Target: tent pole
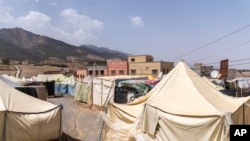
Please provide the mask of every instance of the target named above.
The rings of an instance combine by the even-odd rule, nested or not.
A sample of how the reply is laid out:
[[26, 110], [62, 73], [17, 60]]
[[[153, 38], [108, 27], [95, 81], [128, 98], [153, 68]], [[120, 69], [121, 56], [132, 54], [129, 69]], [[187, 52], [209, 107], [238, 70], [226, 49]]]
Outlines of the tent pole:
[[6, 126], [7, 122], [7, 115], [8, 111], [5, 111], [4, 115], [4, 119], [3, 132], [3, 139], [2, 137], [3, 141], [6, 141], [6, 132], [7, 124]]
[[103, 99], [103, 77], [101, 80], [101, 108], [103, 105], [102, 101]]
[[245, 125], [245, 103], [243, 103], [243, 125]]

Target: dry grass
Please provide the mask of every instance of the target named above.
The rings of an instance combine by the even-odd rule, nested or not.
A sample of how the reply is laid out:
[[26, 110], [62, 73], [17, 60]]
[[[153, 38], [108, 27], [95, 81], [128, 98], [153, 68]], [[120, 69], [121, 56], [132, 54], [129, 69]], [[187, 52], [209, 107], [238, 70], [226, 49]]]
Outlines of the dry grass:
[[61, 71], [62, 68], [61, 67], [47, 66], [42, 66], [26, 65], [18, 65], [18, 67], [19, 67], [21, 71], [20, 78], [24, 77], [23, 76], [28, 78], [33, 76], [37, 76], [39, 74], [43, 74], [48, 71]]
[[[48, 71], [61, 71], [62, 68], [61, 67], [49, 66], [42, 66], [26, 65], [18, 65], [21, 71], [21, 75], [20, 73], [19, 78], [20, 78], [24, 77], [29, 78], [33, 76], [37, 76], [39, 74], [43, 74]], [[0, 71], [0, 75], [6, 74], [9, 75], [15, 76], [17, 72], [17, 69], [12, 67], [10, 68], [13, 68], [8, 70], [4, 69], [1, 69]]]

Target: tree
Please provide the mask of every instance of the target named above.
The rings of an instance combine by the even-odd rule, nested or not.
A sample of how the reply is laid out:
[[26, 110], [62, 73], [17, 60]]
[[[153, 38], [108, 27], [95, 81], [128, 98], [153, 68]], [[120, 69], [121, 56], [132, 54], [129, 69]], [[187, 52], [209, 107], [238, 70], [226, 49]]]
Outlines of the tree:
[[2, 63], [6, 65], [9, 65], [10, 63], [10, 61], [8, 57], [3, 57], [2, 59]]

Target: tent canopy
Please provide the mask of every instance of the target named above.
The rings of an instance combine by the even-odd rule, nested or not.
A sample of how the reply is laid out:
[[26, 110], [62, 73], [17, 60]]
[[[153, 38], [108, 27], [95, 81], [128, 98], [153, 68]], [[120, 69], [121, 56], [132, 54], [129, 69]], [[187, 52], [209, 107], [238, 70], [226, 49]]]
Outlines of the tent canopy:
[[179, 62], [169, 75], [164, 78], [160, 84], [162, 88], [157, 90], [159, 91], [154, 92], [147, 102], [146, 104], [150, 106], [172, 114], [179, 115], [188, 115], [203, 116], [220, 115], [225, 113], [223, 112], [228, 112], [232, 113], [237, 110], [242, 103], [244, 103], [244, 98], [233, 98], [225, 95], [220, 92], [211, 86], [205, 81], [196, 73], [192, 70], [183, 62]]
[[39, 140], [52, 140], [59, 139], [61, 135], [61, 111], [62, 109], [60, 105], [55, 105], [46, 101], [40, 100], [38, 99], [23, 93], [11, 87], [0, 80], [0, 136], [0, 140], [5, 141], [13, 140], [17, 141], [22, 140], [28, 141]]
[[229, 125], [233, 123], [237, 124], [241, 124], [245, 122], [250, 123], [247, 118], [250, 113], [249, 107], [244, 105], [245, 102], [249, 103], [249, 97], [241, 98], [231, 97], [223, 94], [193, 71], [183, 62], [179, 62], [171, 72], [166, 75], [145, 97], [142, 97], [133, 103], [125, 105], [126, 104], [118, 104], [110, 103], [106, 119], [108, 121], [104, 129], [104, 140], [125, 140], [123, 141], [134, 140], [138, 137], [143, 138], [146, 140], [168, 140], [172, 141], [183, 140], [200, 140], [204, 141], [211, 140], [228, 140], [229, 134]]

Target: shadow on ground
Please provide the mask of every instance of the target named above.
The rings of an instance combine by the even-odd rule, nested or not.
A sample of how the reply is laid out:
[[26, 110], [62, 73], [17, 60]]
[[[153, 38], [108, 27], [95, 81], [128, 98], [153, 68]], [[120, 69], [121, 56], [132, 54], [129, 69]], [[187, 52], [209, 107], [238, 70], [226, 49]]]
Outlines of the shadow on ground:
[[75, 138], [70, 136], [70, 135], [67, 134], [63, 132], [61, 138], [61, 140], [59, 141], [82, 141], [80, 140]]

